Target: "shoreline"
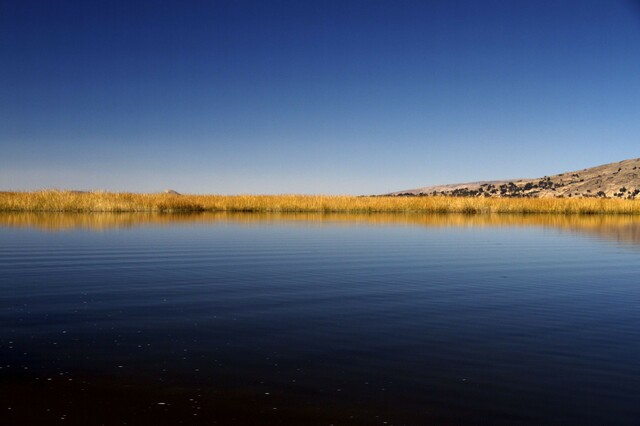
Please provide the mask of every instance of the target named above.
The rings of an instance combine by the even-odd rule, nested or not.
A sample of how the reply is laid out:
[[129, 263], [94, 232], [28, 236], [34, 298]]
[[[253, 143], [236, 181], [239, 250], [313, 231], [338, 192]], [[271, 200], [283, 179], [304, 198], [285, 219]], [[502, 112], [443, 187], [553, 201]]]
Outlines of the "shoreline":
[[640, 215], [640, 201], [605, 198], [518, 198], [431, 196], [413, 197], [381, 196], [286, 195], [211, 195], [147, 194], [120, 192], [85, 192], [49, 190], [29, 192], [0, 192], [0, 212], [135, 213], [253, 212], [260, 213], [392, 213], [535, 214], [590, 215], [599, 214]]

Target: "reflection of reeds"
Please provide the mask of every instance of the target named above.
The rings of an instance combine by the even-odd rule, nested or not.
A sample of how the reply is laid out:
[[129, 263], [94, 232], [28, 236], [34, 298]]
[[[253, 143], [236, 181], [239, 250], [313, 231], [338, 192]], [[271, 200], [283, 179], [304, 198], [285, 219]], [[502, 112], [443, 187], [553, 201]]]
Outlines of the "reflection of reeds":
[[274, 225], [281, 224], [307, 226], [352, 226], [356, 225], [379, 226], [456, 227], [544, 227], [588, 234], [608, 239], [640, 244], [640, 216], [622, 215], [561, 215], [539, 214], [489, 214], [483, 215], [404, 213], [374, 213], [368, 214], [346, 213], [239, 213], [235, 212], [171, 213], [92, 213], [86, 214], [66, 213], [0, 212], [0, 227], [33, 228], [50, 231], [60, 231], [78, 229], [98, 231], [148, 226], [198, 225], [203, 226], [230, 223], [242, 225]]
[[165, 212], [230, 211], [253, 212], [339, 212], [360, 213], [385, 212], [462, 213], [472, 214], [481, 213], [542, 213], [565, 214], [640, 214], [640, 203], [632, 200], [599, 199], [519, 198], [472, 198], [448, 197], [380, 197], [281, 195], [267, 196], [245, 195], [231, 196], [199, 195], [147, 194], [96, 192], [85, 193], [69, 191], [39, 191], [35, 192], [0, 192], [0, 211], [94, 212]]

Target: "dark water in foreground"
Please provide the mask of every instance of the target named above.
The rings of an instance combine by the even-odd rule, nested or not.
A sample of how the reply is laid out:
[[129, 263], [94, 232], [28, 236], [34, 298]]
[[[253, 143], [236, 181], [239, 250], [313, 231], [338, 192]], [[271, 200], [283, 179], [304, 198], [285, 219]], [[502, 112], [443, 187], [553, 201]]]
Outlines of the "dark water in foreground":
[[640, 219], [600, 217], [579, 218], [537, 217], [245, 215], [150, 216], [136, 215], [0, 215], [0, 424], [509, 424], [640, 424]]

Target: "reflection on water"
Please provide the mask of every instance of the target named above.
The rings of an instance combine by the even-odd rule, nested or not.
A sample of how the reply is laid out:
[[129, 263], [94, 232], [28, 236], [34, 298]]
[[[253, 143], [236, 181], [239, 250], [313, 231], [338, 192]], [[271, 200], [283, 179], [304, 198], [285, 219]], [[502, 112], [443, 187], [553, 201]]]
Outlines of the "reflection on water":
[[637, 425], [640, 414], [640, 284], [640, 252], [634, 249], [639, 242], [640, 218], [625, 216], [486, 216], [402, 214], [341, 215], [303, 214], [64, 214], [0, 213], [0, 424], [319, 424], [411, 424], [596, 424]]
[[624, 243], [640, 245], [640, 216], [622, 215], [517, 215], [495, 214], [488, 215], [387, 213], [359, 214], [285, 213], [185, 213], [181, 214], [161, 213], [94, 213], [90, 214], [74, 213], [6, 213], [0, 213], [0, 227], [33, 228], [52, 232], [78, 229], [102, 231], [148, 226], [170, 226], [178, 224], [199, 224], [234, 223], [250, 225], [265, 225], [271, 223], [301, 224], [305, 226], [339, 225], [352, 226], [360, 224], [373, 225], [404, 225], [428, 227], [533, 227], [554, 228], [566, 231], [587, 234], [597, 237]]

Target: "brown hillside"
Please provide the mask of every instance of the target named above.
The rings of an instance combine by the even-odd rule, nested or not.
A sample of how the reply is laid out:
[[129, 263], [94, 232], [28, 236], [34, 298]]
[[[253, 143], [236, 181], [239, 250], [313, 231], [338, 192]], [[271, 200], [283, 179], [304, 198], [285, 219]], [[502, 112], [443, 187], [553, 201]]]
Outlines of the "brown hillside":
[[503, 197], [520, 197], [547, 198], [552, 197], [567, 198], [572, 197], [585, 198], [589, 197], [610, 198], [640, 199], [640, 158], [636, 158], [586, 169], [533, 179], [525, 179], [479, 182], [434, 186], [396, 192], [388, 195], [402, 196], [433, 195], [468, 196]]

